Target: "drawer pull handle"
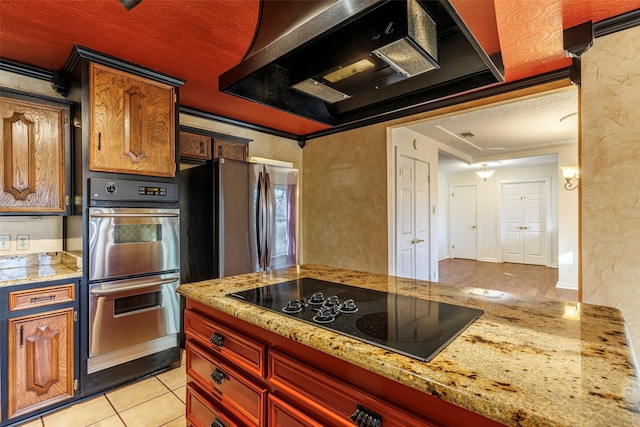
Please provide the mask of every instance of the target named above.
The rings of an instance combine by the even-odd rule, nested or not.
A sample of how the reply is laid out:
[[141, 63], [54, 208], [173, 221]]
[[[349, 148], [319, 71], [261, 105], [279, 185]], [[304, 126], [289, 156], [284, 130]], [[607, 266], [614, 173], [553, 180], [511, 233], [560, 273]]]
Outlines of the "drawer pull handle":
[[351, 416], [351, 420], [359, 427], [381, 427], [382, 421], [382, 417], [374, 412], [361, 405], [357, 404], [356, 410]]
[[223, 346], [224, 340], [224, 336], [221, 334], [217, 332], [210, 337], [210, 342], [215, 346], [219, 348]]
[[217, 367], [211, 375], [211, 377], [214, 382], [215, 383], [219, 385], [223, 383], [222, 382], [226, 377], [225, 373], [221, 370]]
[[226, 427], [224, 423], [216, 417], [213, 422], [212, 421], [211, 427]]
[[30, 299], [30, 303], [32, 304], [47, 301], [51, 301], [55, 300], [56, 296], [57, 295], [49, 295], [47, 296], [37, 297], [33, 297]]

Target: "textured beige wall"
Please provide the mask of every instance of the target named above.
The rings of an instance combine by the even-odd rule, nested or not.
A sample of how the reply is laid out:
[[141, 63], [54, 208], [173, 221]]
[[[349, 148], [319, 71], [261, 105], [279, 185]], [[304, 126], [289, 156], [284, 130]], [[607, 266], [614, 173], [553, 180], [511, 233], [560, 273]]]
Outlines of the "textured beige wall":
[[582, 176], [581, 181], [582, 243], [582, 301], [619, 308], [624, 315], [636, 353], [640, 353], [640, 70], [640, 26], [596, 39], [593, 47], [582, 56], [582, 92], [581, 97], [582, 127], [581, 158]]
[[388, 264], [387, 231], [387, 142], [386, 125], [380, 124], [310, 140], [303, 151], [303, 192], [306, 196], [303, 209], [304, 262], [322, 264], [373, 272], [386, 273]]

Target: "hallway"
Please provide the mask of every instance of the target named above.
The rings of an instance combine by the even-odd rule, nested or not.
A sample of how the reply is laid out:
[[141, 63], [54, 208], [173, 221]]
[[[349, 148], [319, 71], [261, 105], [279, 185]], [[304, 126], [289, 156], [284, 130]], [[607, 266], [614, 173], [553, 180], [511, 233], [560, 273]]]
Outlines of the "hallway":
[[448, 259], [439, 260], [439, 282], [459, 285], [472, 286], [530, 296], [571, 301], [578, 301], [578, 291], [556, 288], [558, 276], [558, 269], [543, 266], [508, 263], [494, 263], [463, 259]]

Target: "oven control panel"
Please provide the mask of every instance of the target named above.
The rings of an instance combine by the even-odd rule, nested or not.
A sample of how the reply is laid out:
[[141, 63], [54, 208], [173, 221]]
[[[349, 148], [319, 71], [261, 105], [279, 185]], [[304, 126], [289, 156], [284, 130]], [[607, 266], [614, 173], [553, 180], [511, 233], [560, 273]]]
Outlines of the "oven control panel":
[[178, 185], [174, 183], [164, 183], [118, 179], [91, 178], [89, 185], [91, 205], [95, 202], [113, 201], [120, 202], [178, 202]]

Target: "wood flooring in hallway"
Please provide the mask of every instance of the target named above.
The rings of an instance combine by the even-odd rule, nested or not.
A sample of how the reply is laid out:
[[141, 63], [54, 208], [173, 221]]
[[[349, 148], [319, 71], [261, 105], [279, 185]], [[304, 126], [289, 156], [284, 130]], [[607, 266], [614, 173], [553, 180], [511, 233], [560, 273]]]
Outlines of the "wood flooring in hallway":
[[476, 287], [518, 294], [569, 301], [578, 301], [578, 291], [556, 288], [558, 277], [558, 269], [543, 266], [508, 263], [493, 263], [462, 259], [444, 259], [439, 262], [439, 282]]

